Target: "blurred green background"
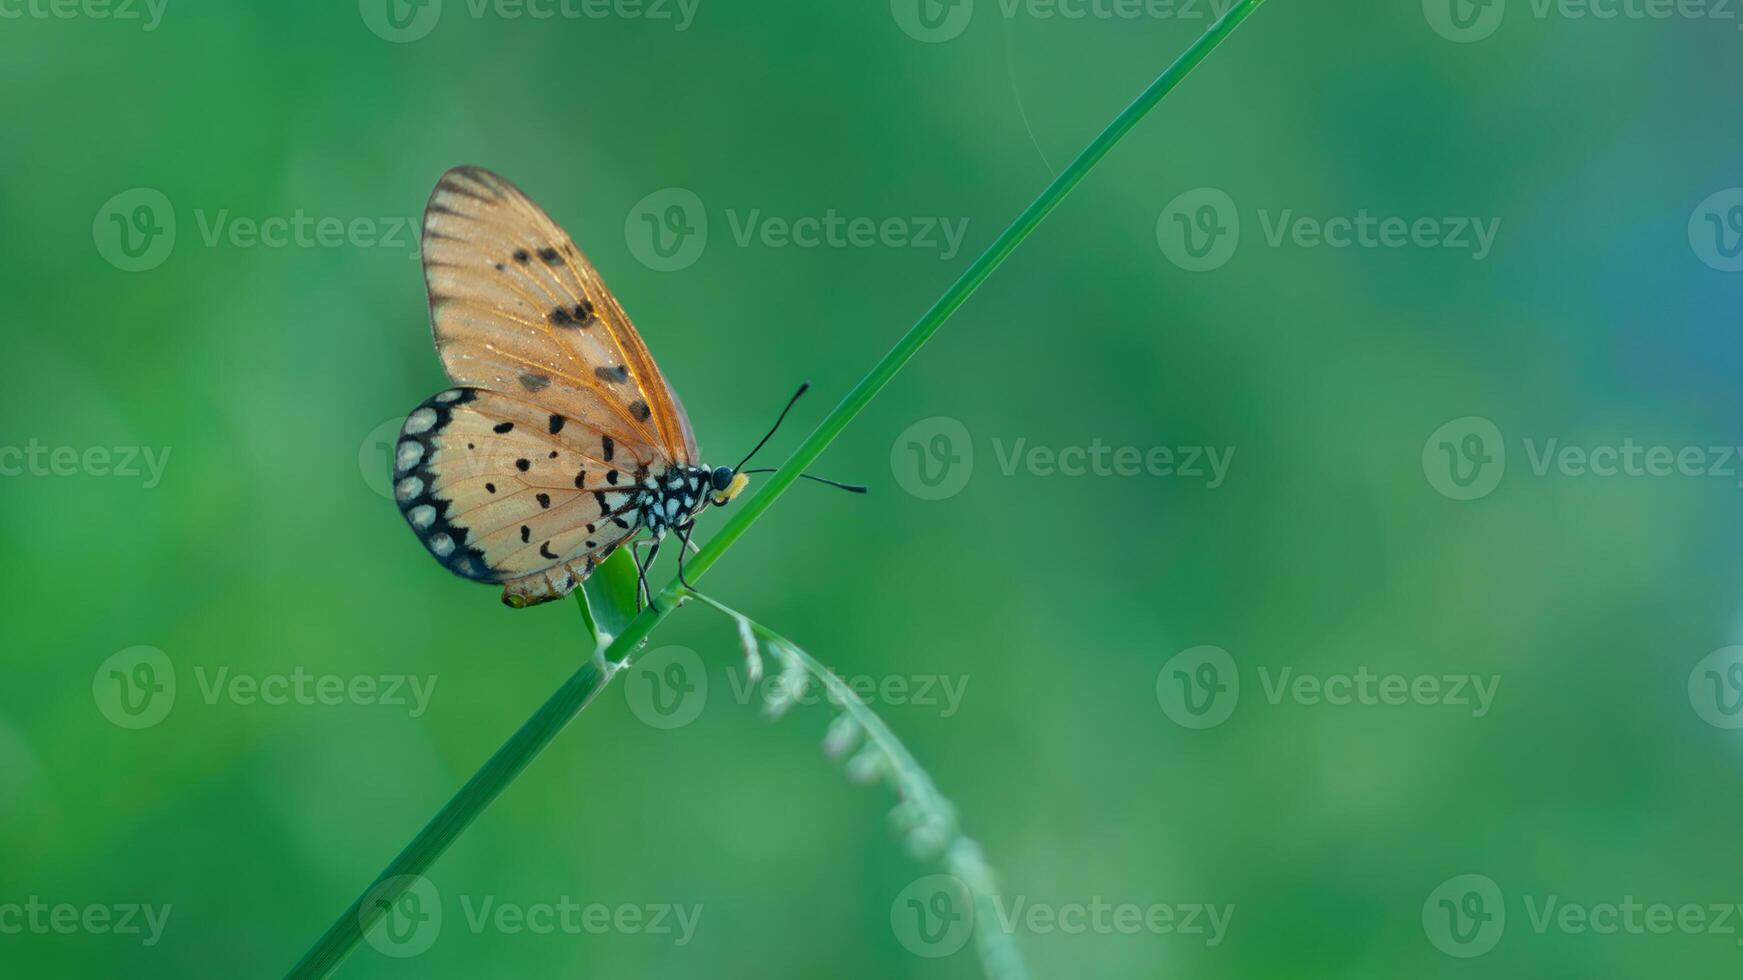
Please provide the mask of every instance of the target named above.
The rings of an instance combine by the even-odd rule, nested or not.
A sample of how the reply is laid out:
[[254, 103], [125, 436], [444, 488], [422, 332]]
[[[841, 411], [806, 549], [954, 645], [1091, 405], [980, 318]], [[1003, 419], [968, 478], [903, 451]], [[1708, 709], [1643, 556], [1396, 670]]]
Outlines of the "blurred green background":
[[[1360, 10], [1274, 0], [1126, 140], [826, 454], [820, 472], [873, 485], [866, 499], [800, 485], [715, 567], [706, 590], [790, 636], [843, 674], [884, 685], [873, 704], [931, 770], [997, 868], [1030, 966], [1046, 977], [1714, 976], [1736, 971], [1743, 890], [1738, 578], [1739, 394], [1743, 150], [1733, 14], [1607, 17], [1516, 1], [1428, 0]], [[1211, 7], [1027, 2], [537, 4], [67, 4], [0, 2], [0, 322], [10, 374], [0, 394], [0, 544], [6, 555], [0, 650], [0, 974], [10, 977], [278, 976], [587, 652], [572, 605], [514, 611], [428, 560], [383, 492], [398, 417], [446, 382], [432, 350], [412, 225], [439, 173], [458, 162], [497, 169], [542, 203], [599, 265], [687, 404], [709, 462], [730, 462], [757, 437], [798, 380], [816, 384], [767, 460], [776, 462], [1099, 128], [1207, 25]], [[888, 793], [851, 784], [819, 750], [827, 708], [762, 721], [728, 621], [692, 606], [654, 634], [657, 662], [707, 665], [689, 676], [641, 670], [609, 686], [430, 872], [442, 923], [421, 953], [378, 935], [342, 966], [340, 977], [976, 977], [979, 966], [935, 906], [887, 819]], [[1215, 448], [1228, 469], [1135, 465], [1069, 475], [1047, 461], [1095, 448]], [[1679, 467], [1602, 476], [1549, 451], [1690, 446]], [[783, 232], [832, 215], [876, 221], [878, 234], [800, 245]], [[1357, 676], [1396, 676], [1401, 703], [1315, 696]], [[615, 917], [606, 929], [513, 927], [570, 903]], [[1412, 230], [1374, 247], [1325, 243], [1364, 214]]]

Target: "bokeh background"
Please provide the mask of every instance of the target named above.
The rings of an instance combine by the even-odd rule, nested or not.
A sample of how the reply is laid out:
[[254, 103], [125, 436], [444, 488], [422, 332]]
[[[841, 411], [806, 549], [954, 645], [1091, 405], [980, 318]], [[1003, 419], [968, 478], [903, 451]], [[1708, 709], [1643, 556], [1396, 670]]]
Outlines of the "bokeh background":
[[[885, 686], [872, 702], [932, 772], [998, 870], [1033, 972], [1048, 977], [1716, 976], [1737, 970], [1743, 899], [1739, 582], [1740, 437], [1743, 22], [1724, 6], [1598, 14], [1513, 0], [1341, 7], [1273, 0], [1108, 158], [825, 455], [820, 471], [873, 485], [866, 499], [799, 485], [714, 568], [706, 589], [788, 635], [843, 674]], [[385, 495], [387, 452], [400, 415], [446, 383], [432, 349], [412, 224], [445, 167], [480, 163], [515, 179], [592, 254], [687, 403], [710, 462], [735, 459], [802, 378], [816, 386], [768, 457], [777, 461], [1084, 143], [1207, 25], [1212, 7], [1016, 2], [507, 4], [48, 4], [0, 6], [0, 322], [9, 372], [1, 393], [0, 974], [10, 977], [280, 976], [436, 809], [588, 654], [572, 604], [515, 612], [427, 559]], [[703, 667], [620, 676], [431, 870], [442, 925], [420, 953], [378, 936], [345, 962], [340, 977], [976, 977], [979, 965], [887, 823], [888, 793], [852, 784], [819, 749], [825, 706], [762, 721], [729, 622], [692, 606], [659, 628], [650, 655]], [[604, 907], [613, 925], [536, 933], [494, 916], [567, 905]], [[833, 215], [877, 222], [874, 238], [796, 245], [787, 223]], [[1228, 467], [1112, 467], [1124, 448], [1216, 449]], [[1319, 237], [1365, 215], [1409, 223], [1407, 239], [1336, 248]], [[1314, 696], [1358, 676], [1396, 676], [1403, 703]], [[1636, 471], [1599, 476], [1560, 452], [1632, 446]], [[1072, 476], [1047, 460], [1100, 446], [1107, 466]], [[257, 693], [300, 677], [306, 697], [269, 705]]]

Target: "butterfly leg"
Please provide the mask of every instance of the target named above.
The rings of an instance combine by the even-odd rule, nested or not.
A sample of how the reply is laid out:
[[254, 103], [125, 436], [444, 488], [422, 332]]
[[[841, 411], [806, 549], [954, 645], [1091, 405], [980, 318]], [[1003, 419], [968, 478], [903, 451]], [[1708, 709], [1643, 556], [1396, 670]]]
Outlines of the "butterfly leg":
[[692, 521], [676, 529], [683, 546], [679, 550], [678, 565], [678, 574], [679, 580], [683, 587], [693, 592], [695, 591], [685, 576], [684, 559], [691, 549], [700, 550], [694, 546], [690, 540], [694, 525]]
[[637, 608], [638, 613], [647, 605], [652, 605], [652, 592], [647, 580], [647, 570], [653, 564], [660, 546], [660, 539], [653, 539], [645, 552], [638, 555], [637, 565], [638, 569]]

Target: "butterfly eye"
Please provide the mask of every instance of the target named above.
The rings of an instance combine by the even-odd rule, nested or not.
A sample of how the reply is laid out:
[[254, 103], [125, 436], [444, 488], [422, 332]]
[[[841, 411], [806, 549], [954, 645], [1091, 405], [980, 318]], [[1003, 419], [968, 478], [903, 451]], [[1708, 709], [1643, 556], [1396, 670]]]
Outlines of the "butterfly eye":
[[730, 468], [722, 466], [714, 469], [710, 477], [712, 488], [716, 491], [725, 491], [731, 483], [735, 472]]

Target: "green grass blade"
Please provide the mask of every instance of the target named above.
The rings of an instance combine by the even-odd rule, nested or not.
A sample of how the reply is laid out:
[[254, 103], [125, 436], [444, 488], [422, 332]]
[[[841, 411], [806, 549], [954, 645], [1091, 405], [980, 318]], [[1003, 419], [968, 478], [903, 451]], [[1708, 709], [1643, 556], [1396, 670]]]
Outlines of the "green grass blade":
[[[1263, 0], [1239, 0], [1127, 107], [1036, 198], [821, 422], [800, 447], [686, 564], [689, 579], [696, 580], [774, 503], [969, 297], [1136, 123], [1169, 93], [1262, 4]], [[349, 954], [415, 877], [423, 873], [611, 678], [610, 665], [630, 659], [656, 625], [677, 606], [680, 586], [674, 580], [657, 596], [654, 604], [630, 621], [605, 652], [582, 666], [522, 725], [328, 929], [287, 976], [300, 979], [326, 977]]]
[[1264, 0], [1239, 0], [1107, 126], [987, 248], [920, 319], [828, 415], [791, 457], [764, 483], [764, 489], [734, 514], [686, 566], [692, 580], [706, 570], [807, 469], [870, 401], [894, 377], [943, 324], [1090, 171], [1150, 110], [1166, 96], [1255, 10]]
[[773, 695], [765, 704], [765, 714], [777, 719], [801, 696], [789, 675], [796, 671], [825, 688], [828, 704], [839, 711], [825, 740], [825, 750], [840, 758], [859, 746], [847, 768], [889, 784], [901, 801], [891, 815], [904, 834], [910, 851], [918, 860], [939, 862], [961, 885], [974, 909], [974, 935], [984, 974], [991, 980], [1027, 980], [1029, 972], [1012, 934], [996, 925], [999, 915], [996, 876], [978, 843], [963, 834], [954, 806], [937, 788], [932, 778], [895, 734], [846, 681], [792, 641], [735, 610], [700, 593], [687, 593], [720, 611], [737, 623], [748, 662], [760, 663], [762, 648], [772, 650], [783, 667]]

